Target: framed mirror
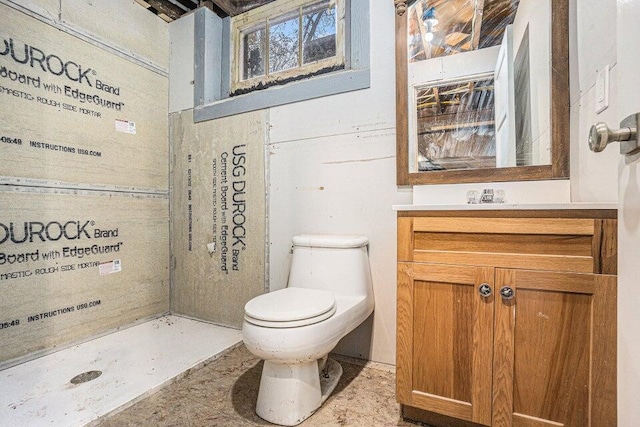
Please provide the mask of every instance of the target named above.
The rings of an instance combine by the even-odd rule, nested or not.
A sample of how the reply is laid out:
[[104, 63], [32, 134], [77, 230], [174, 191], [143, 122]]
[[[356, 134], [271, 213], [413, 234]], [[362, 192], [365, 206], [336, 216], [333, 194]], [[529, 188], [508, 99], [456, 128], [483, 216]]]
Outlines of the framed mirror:
[[410, 185], [561, 179], [569, 177], [570, 108], [569, 85], [569, 0], [394, 0], [396, 11], [396, 67], [397, 185]]

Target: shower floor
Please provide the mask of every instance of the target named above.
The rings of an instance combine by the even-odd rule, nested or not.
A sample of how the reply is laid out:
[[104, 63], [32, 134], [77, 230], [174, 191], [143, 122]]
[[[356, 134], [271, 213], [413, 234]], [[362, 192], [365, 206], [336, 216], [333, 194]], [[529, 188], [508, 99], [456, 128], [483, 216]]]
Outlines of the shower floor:
[[[0, 426], [83, 426], [107, 414], [116, 413], [181, 377], [190, 371], [216, 359], [238, 345], [242, 341], [241, 331], [171, 315], [161, 317], [31, 361], [0, 371]], [[90, 381], [74, 385], [69, 381], [77, 375], [88, 371], [101, 371], [102, 375]]]

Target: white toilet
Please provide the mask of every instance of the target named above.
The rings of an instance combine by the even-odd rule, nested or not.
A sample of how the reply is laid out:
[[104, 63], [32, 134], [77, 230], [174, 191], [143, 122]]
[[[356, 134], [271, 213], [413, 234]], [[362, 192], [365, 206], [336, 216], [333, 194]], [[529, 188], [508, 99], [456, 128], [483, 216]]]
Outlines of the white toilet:
[[287, 288], [262, 295], [251, 300], [246, 304], [243, 328], [243, 340], [249, 351], [264, 361], [257, 403], [256, 412], [260, 417], [272, 423], [291, 426], [299, 424], [315, 412], [334, 389], [342, 373], [342, 369], [338, 363], [327, 358], [328, 353], [335, 347], [339, 340], [365, 320], [373, 311], [374, 303], [366, 237], [354, 236], [302, 235], [293, 238], [293, 254]]

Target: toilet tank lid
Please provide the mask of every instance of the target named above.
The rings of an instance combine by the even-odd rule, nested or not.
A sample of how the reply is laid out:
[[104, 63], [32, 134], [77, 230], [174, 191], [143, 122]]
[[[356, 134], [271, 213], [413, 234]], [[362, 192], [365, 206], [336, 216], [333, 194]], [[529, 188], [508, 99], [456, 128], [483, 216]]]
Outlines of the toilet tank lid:
[[301, 235], [292, 237], [294, 246], [296, 246], [330, 248], [356, 248], [366, 246], [369, 242], [368, 238], [363, 236], [345, 235]]

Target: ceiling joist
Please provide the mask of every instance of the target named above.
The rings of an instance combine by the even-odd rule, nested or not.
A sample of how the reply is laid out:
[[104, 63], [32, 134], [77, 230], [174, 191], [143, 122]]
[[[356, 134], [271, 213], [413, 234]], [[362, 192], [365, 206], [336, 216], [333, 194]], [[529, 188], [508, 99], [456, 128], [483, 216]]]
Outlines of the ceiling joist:
[[206, 7], [210, 9], [221, 17], [234, 16], [245, 12], [266, 4], [275, 0], [134, 0], [139, 4], [168, 22], [175, 20], [199, 7]]
[[[505, 26], [512, 22], [520, 0], [418, 0], [411, 3], [409, 17], [409, 29], [411, 38], [410, 57], [412, 62], [437, 57], [483, 48], [500, 44]], [[422, 18], [424, 11], [430, 8], [434, 9], [436, 24], [428, 26]], [[429, 37], [425, 37], [427, 33], [427, 27], [432, 30]]]

